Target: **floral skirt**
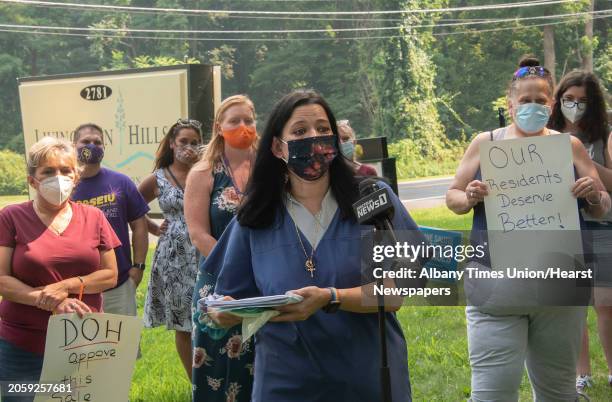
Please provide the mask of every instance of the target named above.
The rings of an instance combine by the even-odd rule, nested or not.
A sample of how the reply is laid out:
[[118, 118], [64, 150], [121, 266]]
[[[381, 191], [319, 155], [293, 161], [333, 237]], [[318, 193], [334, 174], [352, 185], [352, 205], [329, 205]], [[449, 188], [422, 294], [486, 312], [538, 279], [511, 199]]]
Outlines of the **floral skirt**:
[[200, 258], [199, 271], [195, 288], [192, 307], [193, 315], [193, 331], [192, 335], [193, 351], [193, 366], [192, 370], [193, 402], [247, 402], [251, 400], [251, 395], [253, 380], [254, 348], [253, 337], [242, 345], [241, 325], [226, 329], [217, 327], [204, 312], [200, 311], [197, 304], [198, 300], [213, 292], [216, 279], [202, 270], [204, 258]]

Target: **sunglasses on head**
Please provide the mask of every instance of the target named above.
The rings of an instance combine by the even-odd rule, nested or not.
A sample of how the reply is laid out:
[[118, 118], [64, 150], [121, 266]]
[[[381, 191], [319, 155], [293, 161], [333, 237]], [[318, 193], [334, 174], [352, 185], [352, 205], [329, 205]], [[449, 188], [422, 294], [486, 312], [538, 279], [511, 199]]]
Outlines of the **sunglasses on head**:
[[180, 118], [182, 119], [178, 119], [176, 124], [181, 127], [194, 127], [198, 129], [198, 130], [202, 127], [202, 123], [196, 120], [190, 119], [184, 119]]
[[550, 72], [544, 67], [540, 66], [525, 66], [527, 67], [522, 67], [517, 70], [516, 71], [513, 76], [513, 81], [521, 79], [526, 77], [533, 76], [542, 77], [546, 77], [550, 76]]

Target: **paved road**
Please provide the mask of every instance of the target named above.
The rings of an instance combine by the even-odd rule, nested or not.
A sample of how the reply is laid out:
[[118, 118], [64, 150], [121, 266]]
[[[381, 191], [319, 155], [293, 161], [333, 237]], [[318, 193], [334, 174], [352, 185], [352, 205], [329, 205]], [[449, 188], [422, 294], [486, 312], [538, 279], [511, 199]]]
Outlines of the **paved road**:
[[445, 204], [444, 198], [447, 190], [452, 180], [452, 177], [444, 177], [442, 178], [428, 179], [399, 183], [398, 186], [400, 198], [409, 209], [427, 208]]

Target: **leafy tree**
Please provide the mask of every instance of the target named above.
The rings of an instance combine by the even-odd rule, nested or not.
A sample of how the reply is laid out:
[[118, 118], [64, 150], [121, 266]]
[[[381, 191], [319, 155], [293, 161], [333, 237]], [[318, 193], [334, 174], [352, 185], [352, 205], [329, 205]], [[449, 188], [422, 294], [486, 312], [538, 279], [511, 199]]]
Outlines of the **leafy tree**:
[[[264, 121], [275, 101], [292, 89], [306, 87], [317, 89], [328, 99], [337, 117], [349, 119], [359, 136], [387, 135], [391, 142], [404, 141], [396, 150], [432, 161], [450, 157], [446, 150], [459, 145], [475, 132], [491, 129], [498, 125], [495, 102], [503, 98], [508, 80], [520, 56], [532, 52], [544, 59], [544, 30], [541, 19], [488, 24], [447, 26], [477, 19], [528, 17], [586, 11], [592, 0], [540, 7], [426, 14], [408, 12], [416, 9], [504, 3], [508, 0], [451, 1], [445, 0], [369, 0], [315, 2], [243, 2], [235, 0], [99, 0], [98, 3], [147, 7], [214, 9], [223, 10], [214, 15], [61, 9], [9, 4], [0, 4], [0, 23], [107, 28], [150, 28], [174, 30], [242, 30], [323, 29], [325, 34], [294, 33], [273, 35], [243, 34], [164, 34], [115, 32], [110, 35], [93, 32], [84, 37], [0, 32], [0, 147], [23, 151], [16, 77], [190, 63], [211, 63], [221, 65], [223, 73], [223, 96], [244, 92], [254, 100], [260, 121]], [[612, 79], [612, 49], [608, 43], [610, 27], [606, 19], [594, 19], [592, 37], [586, 32], [584, 18], [573, 18], [570, 23], [551, 25], [559, 21], [549, 20], [548, 38], [554, 38], [554, 46], [546, 46], [549, 53], [554, 50], [556, 77], [581, 66], [592, 51], [594, 69], [608, 88]], [[229, 15], [222, 11], [232, 9], [295, 11], [407, 10], [401, 15], [331, 19], [292, 19]], [[389, 27], [402, 26], [400, 30], [340, 32], [341, 28]], [[593, 4], [595, 11], [606, 9], [606, 1]], [[227, 39], [245, 37], [251, 41], [238, 42]], [[289, 38], [285, 41], [270, 41], [263, 38]], [[414, 27], [433, 24], [437, 27]]]

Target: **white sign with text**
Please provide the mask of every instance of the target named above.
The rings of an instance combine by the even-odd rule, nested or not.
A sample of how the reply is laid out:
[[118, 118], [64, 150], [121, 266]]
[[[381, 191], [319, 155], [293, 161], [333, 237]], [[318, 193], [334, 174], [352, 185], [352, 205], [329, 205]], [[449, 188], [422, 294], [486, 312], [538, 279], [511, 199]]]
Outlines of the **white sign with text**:
[[[483, 142], [480, 146], [480, 163], [483, 183], [487, 185], [490, 194], [485, 198], [488, 242], [492, 267], [497, 270], [512, 267], [537, 270], [544, 269], [554, 261], [564, 260], [565, 269], [573, 269], [576, 261], [581, 260], [582, 250], [578, 204], [571, 191], [575, 178], [570, 138], [567, 133], [525, 138]], [[526, 236], [524, 231], [543, 231], [534, 243], [534, 235]]]
[[137, 317], [100, 313], [91, 313], [81, 319], [75, 314], [52, 315], [49, 320], [42, 374], [39, 382], [53, 384], [70, 384], [70, 392], [59, 392], [49, 395], [38, 395], [34, 402], [79, 401], [108, 401], [119, 402], [128, 400], [129, 392], [143, 324], [141, 319]]

